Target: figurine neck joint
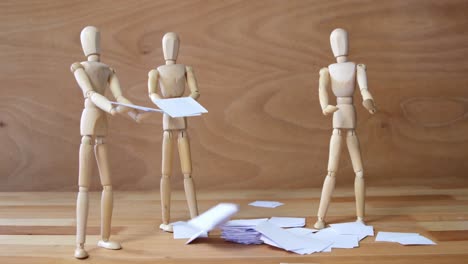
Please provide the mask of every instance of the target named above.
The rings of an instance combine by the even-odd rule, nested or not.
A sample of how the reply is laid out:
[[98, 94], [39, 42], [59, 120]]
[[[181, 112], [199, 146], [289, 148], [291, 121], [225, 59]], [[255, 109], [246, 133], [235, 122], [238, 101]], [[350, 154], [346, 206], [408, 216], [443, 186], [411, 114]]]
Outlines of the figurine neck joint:
[[174, 60], [166, 60], [166, 65], [170, 65], [175, 64], [176, 61]]
[[99, 62], [100, 60], [100, 55], [98, 54], [90, 54], [90, 56], [89, 54], [87, 58], [88, 60], [89, 61], [94, 61]]
[[347, 62], [347, 55], [343, 55], [336, 57], [337, 63], [340, 63]]

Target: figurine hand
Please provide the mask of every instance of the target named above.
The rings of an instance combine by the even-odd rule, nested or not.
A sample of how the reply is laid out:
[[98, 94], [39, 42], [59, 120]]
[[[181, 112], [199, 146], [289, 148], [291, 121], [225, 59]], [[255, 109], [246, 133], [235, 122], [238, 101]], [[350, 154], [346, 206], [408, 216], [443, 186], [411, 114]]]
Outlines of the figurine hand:
[[325, 109], [323, 110], [323, 114], [326, 116], [331, 114], [339, 110], [339, 108], [335, 106], [331, 105], [327, 105]]
[[368, 110], [370, 114], [373, 114], [377, 112], [377, 110], [375, 106], [374, 101], [371, 99], [365, 99], [367, 100], [363, 101], [363, 106]]
[[117, 112], [115, 108], [113, 108], [110, 110], [110, 114], [113, 116], [116, 115]]
[[139, 123], [148, 118], [152, 113], [150, 112], [142, 112], [138, 113], [134, 119], [137, 123]]
[[116, 111], [120, 114], [122, 114], [130, 112], [132, 109], [128, 107], [120, 105], [119, 105], [116, 107]]

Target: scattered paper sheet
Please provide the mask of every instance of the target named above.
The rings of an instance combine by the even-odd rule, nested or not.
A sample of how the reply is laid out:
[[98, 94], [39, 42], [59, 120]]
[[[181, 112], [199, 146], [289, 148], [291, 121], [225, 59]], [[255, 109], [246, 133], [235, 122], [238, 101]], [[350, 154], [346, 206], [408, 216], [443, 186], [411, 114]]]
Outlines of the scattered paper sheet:
[[357, 235], [346, 235], [340, 234], [331, 227], [320, 230], [314, 234], [311, 234], [310, 237], [311, 237], [323, 240], [331, 241], [333, 242], [329, 247], [331, 251], [331, 248], [354, 248], [359, 246], [359, 236]]
[[283, 203], [275, 201], [254, 201], [256, 202], [249, 203], [249, 205], [257, 207], [275, 208], [280, 206], [284, 204]]
[[163, 99], [155, 100], [154, 103], [165, 113], [174, 118], [179, 117], [183, 117], [190, 116], [199, 115], [203, 113], [207, 113], [208, 111], [194, 99], [190, 97], [182, 97], [178, 98]]
[[436, 245], [436, 243], [429, 239], [417, 233], [411, 233], [391, 232], [379, 232], [376, 237], [375, 241], [378, 242], [394, 242], [399, 243], [403, 245]]
[[277, 226], [286, 228], [293, 227], [301, 227], [305, 226], [305, 218], [291, 217], [273, 217], [268, 220], [268, 221], [273, 224], [277, 225]]
[[257, 219], [238, 219], [227, 221], [224, 225], [224, 226], [231, 227], [236, 227], [241, 226], [246, 227], [244, 226], [254, 227], [260, 223], [268, 220], [268, 218], [261, 218]]
[[319, 230], [306, 228], [298, 227], [296, 228], [290, 228], [286, 229], [287, 231], [296, 235], [300, 235], [302, 236], [309, 235], [313, 233], [318, 231]]
[[309, 254], [320, 251], [328, 247], [332, 243], [328, 241], [324, 241], [309, 237], [305, 236], [299, 236], [285, 230], [273, 224], [268, 221], [259, 224], [254, 228], [262, 234], [262, 239], [265, 243], [282, 248], [286, 250], [295, 252], [299, 254]]
[[174, 237], [185, 237], [191, 234], [189, 239], [186, 243], [187, 245], [197, 238], [207, 235], [208, 232], [227, 221], [231, 216], [238, 212], [239, 206], [235, 204], [225, 203], [221, 203], [212, 208], [187, 222], [176, 222], [176, 226], [173, 226], [174, 230]]
[[[176, 239], [188, 239], [197, 234], [200, 230], [188, 224], [187, 222], [179, 221], [180, 222], [171, 223], [171, 224], [173, 228], [173, 238]], [[208, 237], [208, 233], [204, 232], [198, 237]]]
[[132, 108], [146, 112], [160, 112], [162, 113], [163, 111], [159, 109], [152, 108], [141, 106], [128, 104], [116, 102], [111, 102], [111, 104], [125, 106], [131, 108]]
[[347, 235], [357, 235], [361, 237], [364, 236], [374, 236], [373, 226], [368, 226], [360, 222], [347, 222], [349, 223], [330, 224], [330, 227], [334, 229], [338, 234]]

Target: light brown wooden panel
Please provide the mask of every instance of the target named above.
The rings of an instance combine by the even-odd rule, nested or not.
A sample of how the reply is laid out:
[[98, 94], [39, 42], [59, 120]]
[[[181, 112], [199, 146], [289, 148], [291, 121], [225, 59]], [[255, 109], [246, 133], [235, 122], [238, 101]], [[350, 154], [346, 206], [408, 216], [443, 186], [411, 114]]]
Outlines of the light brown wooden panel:
[[[205, 116], [190, 119], [194, 174], [199, 189], [320, 187], [325, 174], [332, 119], [322, 116], [318, 100], [318, 70], [334, 61], [329, 45], [329, 32], [336, 27], [344, 27], [350, 32], [350, 59], [368, 65], [369, 85], [380, 111], [377, 115], [371, 116], [358, 104], [358, 132], [362, 146], [367, 182], [371, 186], [412, 185], [466, 186], [468, 166], [468, 88], [468, 1], [155, 1], [1, 1], [0, 6], [0, 159], [0, 190], [72, 190], [76, 188], [78, 164], [79, 122], [83, 99], [69, 68], [70, 64], [84, 59], [79, 42], [79, 32], [85, 25], [95, 25], [102, 30], [103, 61], [115, 68], [125, 92], [134, 103], [151, 106], [146, 91], [147, 71], [163, 63], [160, 39], [166, 31], [177, 31], [181, 37], [180, 63], [193, 66], [198, 79], [201, 95], [200, 101], [211, 112]], [[113, 180], [118, 190], [157, 189], [160, 175], [161, 117], [156, 115], [140, 126], [122, 117], [111, 118], [109, 141]], [[347, 152], [343, 152], [337, 186], [350, 186], [354, 178]], [[181, 188], [183, 180], [179, 172], [173, 176], [175, 188]], [[92, 185], [96, 188], [100, 184], [96, 176]]]

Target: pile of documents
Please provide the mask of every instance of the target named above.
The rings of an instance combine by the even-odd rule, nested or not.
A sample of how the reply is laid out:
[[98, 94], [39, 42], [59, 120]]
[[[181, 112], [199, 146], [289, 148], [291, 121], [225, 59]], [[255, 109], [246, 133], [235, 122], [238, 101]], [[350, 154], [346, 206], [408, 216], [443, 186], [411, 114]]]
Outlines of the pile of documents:
[[261, 244], [264, 242], [260, 239], [261, 233], [254, 229], [259, 223], [264, 222], [268, 220], [267, 218], [260, 218], [262, 219], [231, 220], [224, 224], [221, 228], [221, 237], [227, 241], [243, 244]]

